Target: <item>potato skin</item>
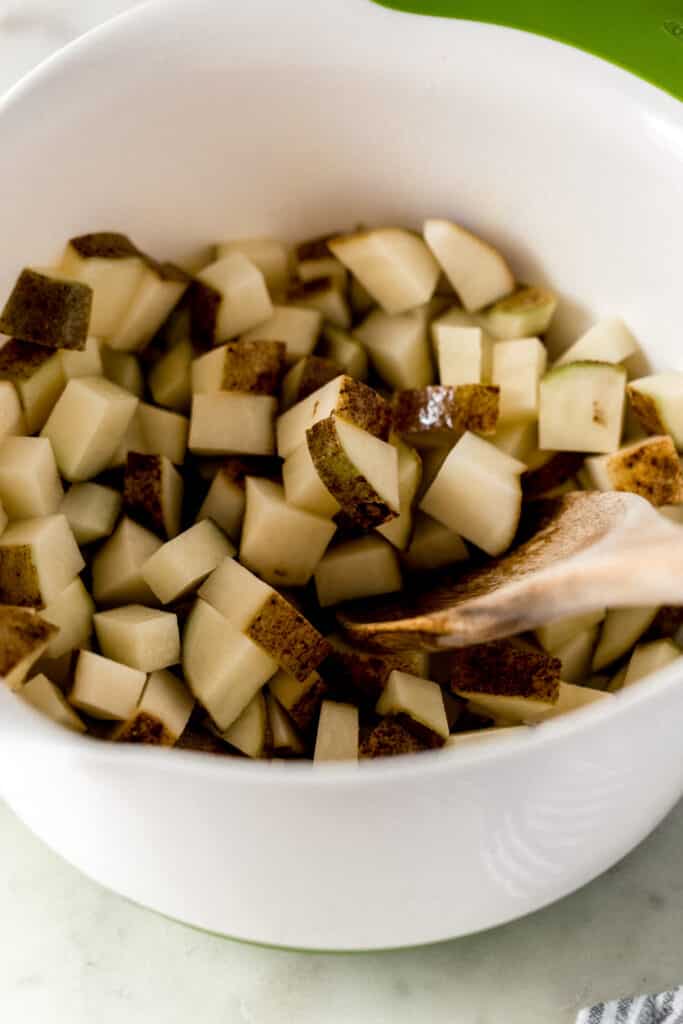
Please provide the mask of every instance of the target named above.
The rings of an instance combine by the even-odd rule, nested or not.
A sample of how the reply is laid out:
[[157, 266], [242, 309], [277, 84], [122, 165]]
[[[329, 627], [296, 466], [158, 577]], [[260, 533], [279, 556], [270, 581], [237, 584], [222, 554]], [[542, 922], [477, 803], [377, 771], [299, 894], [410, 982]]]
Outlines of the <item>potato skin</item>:
[[22, 271], [0, 316], [0, 331], [23, 340], [52, 349], [84, 350], [87, 340], [94, 292], [90, 286], [82, 282], [61, 280], [28, 268]]

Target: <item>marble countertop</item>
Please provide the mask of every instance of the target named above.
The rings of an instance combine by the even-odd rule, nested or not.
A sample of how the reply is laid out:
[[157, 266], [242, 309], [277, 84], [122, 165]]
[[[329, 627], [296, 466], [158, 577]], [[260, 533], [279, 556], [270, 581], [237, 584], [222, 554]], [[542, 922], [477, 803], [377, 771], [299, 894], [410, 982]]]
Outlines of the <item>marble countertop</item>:
[[[0, 802], [0, 1019], [8, 1024], [144, 1024], [159, 1021], [180, 1024], [199, 1018], [203, 1024], [409, 1024], [422, 1020], [442, 1024], [570, 1024], [580, 1006], [599, 999], [645, 990], [656, 991], [683, 980], [683, 803], [645, 844], [611, 872], [575, 895], [531, 917], [489, 933], [428, 948], [392, 953], [341, 956], [296, 954], [250, 947], [196, 932], [138, 908], [90, 883], [46, 848]], [[44, 57], [109, 16], [136, 5], [133, 0], [0, 0], [0, 91]]]

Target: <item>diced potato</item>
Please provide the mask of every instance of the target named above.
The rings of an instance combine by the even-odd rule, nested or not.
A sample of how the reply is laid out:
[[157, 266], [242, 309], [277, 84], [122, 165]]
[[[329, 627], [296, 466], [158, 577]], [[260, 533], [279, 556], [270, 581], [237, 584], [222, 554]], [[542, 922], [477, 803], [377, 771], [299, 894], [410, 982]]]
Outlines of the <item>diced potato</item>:
[[415, 527], [408, 547], [403, 556], [403, 565], [411, 571], [420, 571], [435, 570], [467, 559], [469, 555], [467, 548], [460, 536], [438, 521], [418, 511], [415, 521]]
[[279, 341], [238, 341], [223, 345], [195, 359], [191, 367], [193, 394], [221, 391], [233, 391], [265, 395], [276, 394], [284, 371], [285, 359], [285, 344]]
[[304, 357], [293, 365], [284, 378], [282, 384], [281, 409], [284, 411], [306, 398], [330, 381], [338, 377], [341, 372], [341, 367], [332, 360], [313, 355]]
[[213, 392], [209, 394], [198, 394], [193, 397], [190, 427], [189, 447], [194, 453], [202, 455], [230, 454], [267, 455], [273, 454], [275, 449], [274, 422], [277, 409], [277, 400], [271, 396], [233, 392]]
[[140, 364], [136, 356], [126, 352], [116, 351], [103, 345], [101, 349], [101, 359], [105, 377], [137, 397], [141, 398], [144, 391], [144, 380]]
[[610, 455], [596, 456], [586, 459], [585, 466], [592, 484], [597, 490], [609, 491], [613, 490], [638, 494], [657, 506], [683, 504], [683, 476], [677, 451], [670, 436], [651, 437], [628, 446]]
[[584, 686], [577, 686], [563, 681], [560, 685], [558, 698], [551, 710], [536, 714], [532, 712], [528, 720], [530, 724], [538, 724], [603, 700], [611, 698], [611, 693]]
[[595, 611], [556, 620], [539, 627], [535, 632], [536, 638], [546, 651], [553, 653], [579, 634], [599, 624], [605, 619], [606, 609], [602, 608]]
[[498, 420], [499, 388], [475, 384], [454, 386], [432, 386], [421, 389], [409, 389], [396, 392], [394, 396], [393, 422], [395, 431], [411, 443], [421, 448], [446, 446], [455, 443], [465, 430], [488, 434], [494, 434]]
[[67, 653], [76, 649], [85, 649], [89, 647], [93, 626], [93, 616], [95, 612], [95, 605], [81, 578], [76, 577], [63, 592], [47, 603], [40, 613], [41, 617], [58, 628], [60, 632], [52, 637], [44, 653], [45, 658], [58, 659]]
[[432, 331], [438, 362], [440, 384], [454, 386], [465, 384], [487, 384], [491, 382], [493, 347], [492, 339], [481, 327], [461, 324], [459, 314], [455, 320], [453, 313], [447, 313], [432, 324]]
[[193, 305], [193, 320], [201, 323], [202, 339], [211, 344], [227, 341], [267, 321], [273, 315], [273, 307], [262, 272], [242, 253], [234, 251], [206, 267], [195, 276], [201, 284], [207, 286], [211, 294], [208, 300], [205, 288], [191, 289], [191, 301]]
[[127, 237], [120, 234], [103, 232], [81, 236], [70, 241], [62, 257], [59, 268], [62, 273], [92, 288], [92, 312], [90, 318], [90, 333], [105, 342], [115, 334], [132, 302], [146, 269], [144, 257]]
[[514, 276], [502, 255], [493, 247], [457, 224], [446, 220], [434, 219], [425, 221], [423, 231], [426, 242], [468, 312], [475, 312], [511, 293], [515, 286]]
[[290, 288], [287, 297], [296, 307], [313, 309], [319, 311], [325, 320], [342, 329], [349, 329], [351, 325], [351, 314], [345, 294], [345, 286], [333, 277], [328, 276], [300, 282]]
[[631, 408], [646, 431], [651, 434], [670, 434], [678, 451], [683, 450], [683, 373], [670, 371], [641, 378], [628, 383], [628, 392]]
[[354, 337], [362, 342], [373, 366], [377, 372], [391, 388], [424, 387], [434, 381], [434, 372], [428, 334], [429, 325], [428, 310], [425, 305], [404, 313], [392, 316], [381, 310], [374, 310], [353, 332]]
[[622, 432], [625, 399], [626, 373], [623, 367], [604, 363], [582, 362], [567, 364], [551, 370], [540, 382], [539, 445], [545, 450], [604, 453], [614, 451], [618, 448]]
[[[494, 339], [507, 340], [542, 335], [548, 330], [558, 304], [557, 298], [550, 290], [534, 286], [520, 286], [515, 292], [495, 303], [481, 314], [481, 320]], [[581, 358], [597, 358], [589, 355]]]
[[143, 564], [141, 574], [161, 603], [166, 604], [178, 599], [197, 587], [226, 557], [235, 553], [233, 545], [213, 523], [208, 519], [194, 525], [164, 545]]
[[240, 535], [246, 502], [245, 486], [243, 477], [234, 472], [234, 467], [229, 464], [219, 469], [212, 482], [198, 513], [198, 521], [209, 517], [233, 541], [237, 541]]
[[104, 378], [79, 378], [70, 380], [51, 413], [41, 433], [50, 440], [62, 476], [73, 482], [86, 480], [107, 468], [135, 413], [138, 403], [137, 398]]
[[170, 539], [179, 533], [183, 496], [183, 480], [171, 463], [165, 456], [143, 454], [129, 451], [127, 459], [124, 480], [123, 503], [126, 513], [149, 529], [160, 535]]
[[20, 691], [20, 696], [37, 710], [41, 712], [58, 724], [75, 732], [86, 733], [86, 725], [69, 704], [60, 689], [49, 679], [43, 674], [37, 674], [27, 681]]
[[396, 551], [387, 541], [376, 535], [342, 542], [333, 547], [319, 563], [315, 571], [315, 584], [319, 603], [323, 608], [353, 599], [398, 591], [402, 586], [401, 572]]
[[193, 608], [185, 628], [182, 651], [184, 673], [191, 690], [209, 713], [221, 731], [228, 730], [256, 694], [277, 669], [277, 663], [261, 648], [233, 626], [208, 603], [198, 598]]
[[562, 664], [561, 672], [563, 680], [569, 683], [576, 684], [584, 682], [589, 674], [599, 632], [599, 626], [595, 625], [576, 634], [560, 646], [556, 648], [553, 654]]
[[162, 545], [162, 539], [125, 516], [112, 535], [94, 556], [92, 563], [93, 596], [99, 607], [131, 603], [154, 605], [156, 601], [155, 596], [142, 576], [142, 566]]
[[62, 349], [59, 354], [63, 373], [65, 380], [81, 377], [101, 376], [104, 372], [99, 341], [93, 337], [88, 337], [85, 346], [82, 350], [74, 350]]
[[315, 347], [322, 324], [322, 314], [317, 310], [293, 306], [275, 305], [271, 316], [263, 323], [244, 334], [240, 340], [249, 341], [275, 340], [284, 342], [286, 346], [286, 362], [291, 365], [301, 358], [311, 353]]
[[514, 722], [530, 720], [534, 715], [551, 710], [559, 695], [561, 664], [559, 660], [517, 639], [512, 639], [477, 645], [449, 652], [447, 661], [450, 686], [456, 695], [469, 702], [470, 708], [480, 715], [489, 715], [494, 719]]
[[93, 302], [93, 294], [91, 289], [77, 280], [69, 280], [51, 270], [26, 268], [20, 274], [0, 316], [0, 331], [28, 342], [51, 348], [80, 350], [85, 347]]
[[112, 469], [125, 467], [129, 452], [136, 452], [140, 454], [153, 454], [147, 450], [147, 443], [143, 430], [138, 406], [125, 433], [114, 454], [107, 468]]
[[513, 540], [520, 519], [522, 494], [519, 477], [525, 467], [473, 433], [466, 433], [449, 454], [420, 504], [421, 510], [493, 556], [501, 554]]
[[388, 227], [335, 237], [328, 244], [332, 254], [345, 265], [386, 312], [392, 315], [405, 312], [429, 301], [434, 292], [439, 274], [437, 262], [421, 238], [406, 229]]
[[306, 681], [329, 653], [330, 645], [302, 614], [283, 597], [233, 558], [226, 557], [201, 587], [198, 595], [209, 603], [237, 628], [241, 630], [253, 641], [263, 647], [279, 666], [300, 681]]
[[266, 698], [271, 737], [271, 748], [272, 756], [276, 758], [304, 756], [305, 747], [290, 717], [276, 699], [270, 693]]
[[322, 704], [319, 718], [314, 755], [314, 762], [356, 761], [358, 757], [359, 735], [359, 722], [358, 709], [354, 706], [325, 700]]
[[0, 380], [14, 384], [21, 401], [24, 422], [19, 418], [15, 405], [7, 406], [8, 432], [21, 433], [24, 429], [31, 434], [43, 428], [66, 384], [61, 354], [42, 346], [12, 339], [0, 348]]
[[329, 278], [340, 288], [346, 291], [348, 283], [348, 273], [345, 267], [335, 258], [329, 256], [325, 258], [314, 258], [300, 259], [297, 266], [297, 275], [301, 282], [311, 282]]
[[317, 720], [322, 702], [327, 692], [327, 684], [317, 672], [312, 672], [303, 682], [281, 669], [270, 679], [268, 684], [271, 694], [284, 709], [296, 727], [306, 733], [310, 731], [311, 727]]
[[88, 544], [111, 535], [116, 524], [122, 505], [121, 495], [112, 488], [92, 483], [78, 483], [71, 486], [62, 501], [59, 510], [67, 519], [77, 542], [80, 545]]
[[493, 348], [491, 383], [500, 387], [499, 421], [502, 425], [538, 419], [539, 403], [539, 383], [546, 370], [547, 356], [545, 347], [538, 338], [524, 338], [510, 341], [499, 341]]
[[398, 441], [396, 444], [398, 459], [399, 514], [396, 518], [377, 527], [377, 531], [398, 549], [403, 550], [407, 548], [413, 531], [413, 504], [420, 486], [422, 475], [422, 462], [420, 457], [414, 449]]
[[253, 758], [261, 758], [266, 755], [267, 749], [269, 720], [265, 697], [262, 692], [258, 692], [253, 698], [235, 721], [228, 729], [221, 733], [222, 739], [247, 756]]
[[377, 704], [377, 713], [383, 716], [390, 715], [399, 716], [403, 723], [412, 731], [417, 731], [418, 736], [431, 747], [441, 746], [450, 733], [441, 689], [435, 682], [403, 672], [392, 671], [386, 686]]
[[0, 445], [0, 500], [10, 520], [38, 517], [56, 513], [63, 497], [63, 490], [51, 444], [46, 438], [9, 436]]
[[73, 687], [69, 695], [69, 701], [73, 706], [95, 718], [106, 720], [126, 720], [132, 715], [142, 694], [147, 678], [145, 672], [137, 670], [89, 651], [81, 651], [76, 665]]
[[336, 418], [349, 422], [383, 440], [388, 439], [391, 422], [391, 408], [379, 394], [364, 384], [346, 375], [340, 375], [288, 410], [278, 418], [276, 426], [277, 450], [280, 457], [285, 459], [306, 440], [307, 431], [315, 424], [334, 414]]
[[318, 347], [319, 354], [334, 362], [341, 367], [344, 373], [359, 380], [366, 380], [368, 373], [368, 357], [362, 344], [351, 335], [327, 323], [323, 328], [322, 339]]
[[621, 319], [614, 317], [600, 321], [593, 326], [562, 354], [556, 362], [555, 367], [577, 362], [592, 361], [617, 364], [622, 363], [638, 351], [638, 343]]
[[382, 719], [361, 742], [360, 757], [372, 759], [379, 757], [394, 756], [421, 752], [428, 748], [424, 741], [420, 739], [403, 724], [397, 717], [391, 716]]
[[244, 564], [273, 585], [303, 586], [310, 580], [336, 530], [336, 525], [327, 520], [286, 504], [283, 488], [267, 480], [250, 477], [246, 483], [246, 508], [240, 547], [240, 559]]
[[373, 528], [396, 517], [400, 509], [397, 448], [344, 420], [332, 417], [314, 424], [307, 433], [307, 442], [313, 464], [324, 485], [337, 501], [348, 520], [365, 529]]
[[10, 690], [18, 690], [26, 678], [31, 668], [45, 652], [49, 642], [57, 635], [57, 628], [43, 619], [31, 609], [3, 604], [0, 608], [0, 682], [4, 683]]
[[55, 660], [42, 655], [34, 664], [33, 669], [36, 674], [44, 674], [65, 693], [71, 688], [75, 663], [76, 650], [70, 650]]
[[[17, 389], [9, 380], [0, 380], [0, 442], [8, 437], [22, 435], [28, 431]], [[2, 361], [2, 353], [5, 349], [0, 349], [0, 364]]]
[[326, 487], [317, 471], [310, 454], [308, 443], [304, 442], [289, 455], [284, 462], [282, 471], [285, 496], [287, 503], [324, 518], [333, 518], [340, 510], [339, 503]]
[[165, 746], [173, 746], [183, 733], [189, 721], [194, 705], [194, 700], [183, 682], [170, 672], [163, 670], [150, 673], [137, 706], [133, 713], [115, 732], [113, 738], [120, 742], [144, 743]]
[[290, 247], [281, 241], [269, 238], [249, 238], [231, 240], [220, 243], [216, 246], [216, 256], [218, 260], [234, 252], [239, 252], [250, 260], [262, 273], [267, 287], [271, 294], [281, 294], [286, 290], [289, 283], [293, 261]]
[[114, 332], [108, 339], [108, 345], [113, 349], [129, 352], [138, 352], [146, 347], [181, 299], [188, 286], [191, 278], [181, 270], [170, 263], [158, 263], [148, 258], [142, 278]]
[[640, 607], [611, 609], [608, 613], [603, 625], [599, 642], [593, 657], [592, 668], [597, 671], [611, 664], [631, 649], [652, 624], [658, 611], [657, 606], [644, 606]]
[[538, 433], [537, 424], [532, 421], [521, 422], [498, 425], [494, 436], [488, 439], [498, 448], [518, 461], [526, 463], [531, 453], [538, 449]]
[[351, 277], [349, 288], [349, 300], [354, 317], [360, 317], [366, 315], [374, 305], [374, 299], [361, 283], [356, 277]]
[[188, 339], [182, 339], [160, 358], [148, 374], [148, 384], [155, 403], [177, 412], [184, 413], [191, 407], [191, 366], [194, 355], [191, 343]]
[[12, 605], [43, 607], [60, 595], [81, 571], [85, 564], [65, 516], [56, 514], [49, 516], [18, 521], [9, 525], [0, 539], [0, 602]]
[[95, 614], [93, 621], [100, 649], [104, 656], [146, 673], [164, 669], [180, 662], [180, 637], [177, 616], [172, 613], [137, 605], [128, 605]]
[[627, 672], [622, 684], [622, 689], [629, 686], [669, 665], [681, 657], [681, 650], [673, 641], [665, 639], [637, 645], [634, 649], [629, 662]]
[[187, 417], [141, 402], [138, 407], [136, 415], [138, 419], [144, 441], [144, 453], [166, 456], [174, 465], [182, 465], [185, 459], [189, 430], [189, 422]]

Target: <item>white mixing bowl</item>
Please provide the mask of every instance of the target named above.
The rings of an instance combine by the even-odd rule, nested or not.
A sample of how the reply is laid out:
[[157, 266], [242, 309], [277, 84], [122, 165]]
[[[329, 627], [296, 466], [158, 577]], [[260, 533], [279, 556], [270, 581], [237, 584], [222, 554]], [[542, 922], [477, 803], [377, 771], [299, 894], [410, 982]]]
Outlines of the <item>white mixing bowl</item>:
[[[508, 253], [520, 279], [553, 284], [566, 298], [559, 328], [566, 338], [598, 314], [624, 315], [657, 365], [681, 368], [679, 275], [683, 259], [683, 115], [679, 102], [617, 68], [557, 43], [502, 28], [404, 15], [358, 0], [320, 0], [283, 6], [276, 0], [234, 4], [219, 0], [169, 0], [143, 7], [68, 48], [13, 91], [0, 110], [0, 218], [3, 234], [0, 293], [5, 293], [22, 264], [51, 260], [66, 237], [89, 229], [120, 228], [153, 253], [182, 259], [218, 237], [266, 232], [295, 239], [360, 222], [418, 223], [426, 216], [452, 216], [482, 231]], [[0, 692], [0, 791], [30, 828], [87, 875], [140, 903], [197, 926], [249, 940], [318, 949], [397, 947], [462, 935], [527, 913], [573, 890], [612, 865], [650, 832], [683, 793], [683, 668], [679, 664], [604, 704], [488, 746], [352, 766], [254, 763], [181, 752], [111, 746], [61, 732], [5, 691]]]

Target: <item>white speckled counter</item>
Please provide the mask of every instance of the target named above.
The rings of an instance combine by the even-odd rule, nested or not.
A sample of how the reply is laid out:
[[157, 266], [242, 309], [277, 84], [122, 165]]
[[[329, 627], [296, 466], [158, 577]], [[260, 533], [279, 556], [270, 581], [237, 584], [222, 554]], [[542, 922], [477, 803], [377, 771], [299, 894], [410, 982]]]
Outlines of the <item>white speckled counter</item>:
[[[570, 1024], [580, 1006], [600, 998], [665, 987], [683, 980], [683, 805], [625, 862], [578, 894], [534, 916], [492, 932], [435, 947], [395, 953], [342, 956], [298, 954], [250, 947], [197, 932], [148, 913], [95, 886], [45, 848], [0, 802], [0, 1021], [4, 1024], [185, 1024], [198, 1019], [204, 1024], [404, 1024]], [[0, 0], [0, 91], [58, 47], [109, 16], [135, 5], [134, 0]]]

